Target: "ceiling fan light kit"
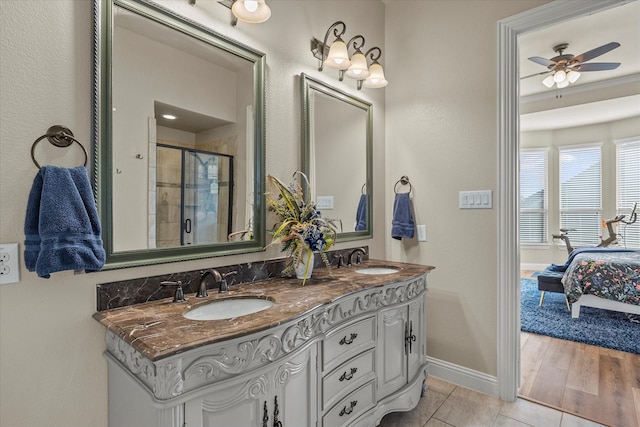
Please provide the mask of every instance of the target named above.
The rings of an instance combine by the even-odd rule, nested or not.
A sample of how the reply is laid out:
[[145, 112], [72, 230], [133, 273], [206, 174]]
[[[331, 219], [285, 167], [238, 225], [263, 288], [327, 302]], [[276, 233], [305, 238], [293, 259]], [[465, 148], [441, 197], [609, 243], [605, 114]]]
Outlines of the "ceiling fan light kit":
[[612, 62], [606, 63], [592, 63], [586, 64], [586, 62], [604, 54], [620, 46], [618, 42], [611, 42], [577, 56], [562, 53], [569, 47], [568, 43], [562, 43], [553, 47], [553, 50], [559, 54], [555, 57], [548, 59], [540, 57], [530, 57], [529, 60], [536, 63], [547, 67], [548, 71], [543, 72], [524, 77], [525, 78], [551, 73], [542, 80], [542, 84], [551, 89], [554, 85], [560, 89], [566, 87], [571, 83], [575, 83], [581, 77], [581, 72], [592, 71], [600, 71], [616, 69], [621, 64]]

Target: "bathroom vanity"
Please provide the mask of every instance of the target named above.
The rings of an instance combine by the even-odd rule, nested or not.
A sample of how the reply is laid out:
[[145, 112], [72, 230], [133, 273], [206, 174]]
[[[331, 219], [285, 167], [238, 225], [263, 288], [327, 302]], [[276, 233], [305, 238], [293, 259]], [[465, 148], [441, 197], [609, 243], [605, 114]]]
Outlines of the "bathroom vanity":
[[[338, 269], [317, 269], [304, 287], [298, 279], [279, 278], [232, 286], [227, 294], [209, 290], [209, 296], [199, 299], [188, 293], [186, 302], [174, 303], [168, 299], [98, 312], [93, 317], [107, 327], [105, 356], [109, 366], [109, 426], [183, 427], [208, 426], [243, 427], [376, 426], [387, 412], [410, 410], [417, 405], [427, 374], [425, 300], [428, 274], [433, 267], [402, 263], [369, 261], [362, 265]], [[184, 315], [195, 308], [227, 299], [267, 299], [274, 304], [252, 314], [218, 320], [189, 320]]]

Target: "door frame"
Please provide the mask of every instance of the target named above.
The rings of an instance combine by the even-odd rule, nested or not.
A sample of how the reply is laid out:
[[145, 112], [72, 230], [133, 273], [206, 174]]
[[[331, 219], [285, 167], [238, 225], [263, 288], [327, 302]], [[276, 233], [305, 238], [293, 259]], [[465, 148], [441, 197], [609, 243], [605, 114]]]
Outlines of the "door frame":
[[603, 11], [612, 7], [628, 3], [635, 0], [583, 0], [579, 2], [568, 0], [555, 0], [541, 6], [505, 19], [498, 22], [498, 70], [497, 74], [498, 104], [498, 222], [498, 320], [497, 376], [499, 397], [504, 400], [514, 401], [517, 397], [520, 375], [520, 288], [513, 283], [520, 283], [519, 212], [519, 70], [518, 35], [536, 30], [574, 18]]

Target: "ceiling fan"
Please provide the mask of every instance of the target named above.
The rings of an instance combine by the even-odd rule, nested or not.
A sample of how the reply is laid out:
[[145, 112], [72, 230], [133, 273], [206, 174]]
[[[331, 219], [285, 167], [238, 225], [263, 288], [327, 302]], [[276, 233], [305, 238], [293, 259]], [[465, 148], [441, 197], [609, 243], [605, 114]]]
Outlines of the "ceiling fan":
[[542, 72], [523, 77], [522, 79], [540, 75], [549, 74], [543, 81], [544, 85], [550, 88], [556, 84], [558, 88], [563, 88], [576, 81], [580, 76], [580, 72], [612, 70], [620, 66], [620, 62], [585, 63], [588, 61], [604, 54], [620, 46], [619, 42], [611, 42], [576, 56], [569, 54], [563, 54], [570, 44], [562, 43], [553, 47], [553, 49], [558, 55], [552, 58], [548, 59], [539, 56], [529, 57], [528, 59], [535, 63], [548, 67], [547, 71]]

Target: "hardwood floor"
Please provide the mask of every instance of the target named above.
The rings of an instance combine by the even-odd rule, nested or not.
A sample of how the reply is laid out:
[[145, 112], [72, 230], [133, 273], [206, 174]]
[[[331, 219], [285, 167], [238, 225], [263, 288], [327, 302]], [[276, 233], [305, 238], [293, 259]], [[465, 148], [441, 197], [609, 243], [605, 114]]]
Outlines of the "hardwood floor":
[[[519, 394], [522, 398], [553, 407], [605, 425], [619, 427], [631, 427], [640, 426], [640, 355], [612, 350], [530, 333], [521, 332], [521, 383]], [[528, 275], [523, 271], [523, 278]]]

